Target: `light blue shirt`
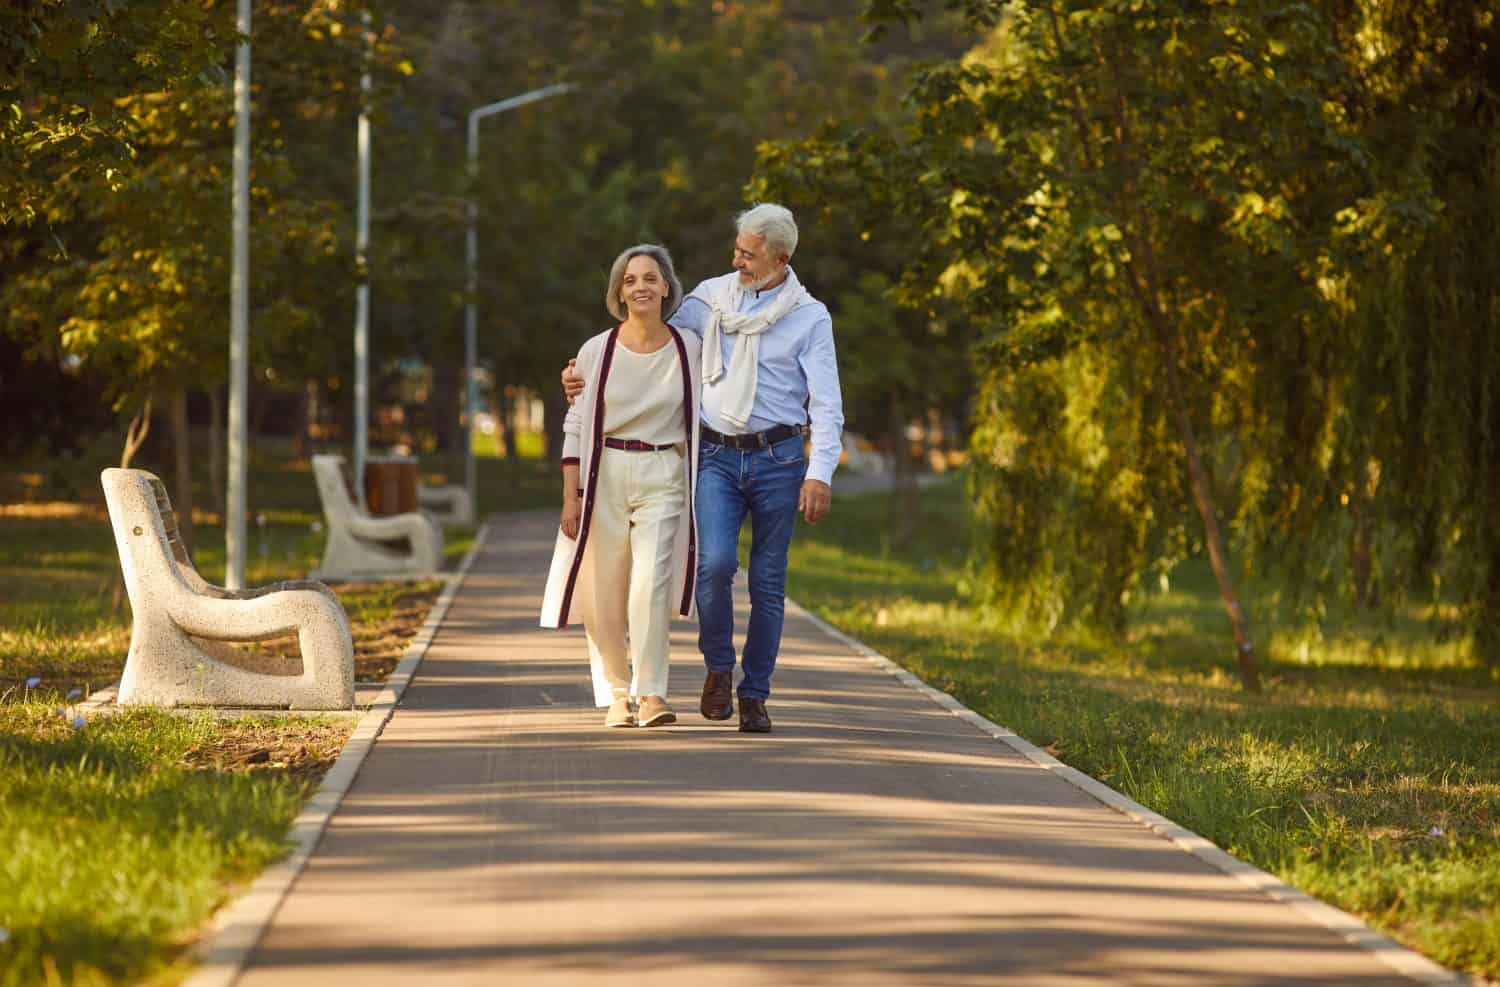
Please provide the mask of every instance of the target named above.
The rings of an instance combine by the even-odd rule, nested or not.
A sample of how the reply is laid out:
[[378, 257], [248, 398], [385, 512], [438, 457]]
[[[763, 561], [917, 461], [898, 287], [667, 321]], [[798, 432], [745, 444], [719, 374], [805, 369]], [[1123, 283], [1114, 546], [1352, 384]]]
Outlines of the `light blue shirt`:
[[[811, 453], [806, 477], [830, 484], [841, 453], [841, 437], [844, 420], [831, 317], [823, 303], [814, 301], [792, 311], [760, 335], [755, 395], [748, 428], [756, 433], [780, 424], [811, 425]], [[700, 283], [669, 320], [675, 327], [702, 336], [711, 314], [709, 299], [712, 284], [737, 278], [737, 272]], [[725, 434], [739, 430], [726, 428], [719, 417], [720, 394], [717, 388], [704, 387], [701, 416], [704, 423]], [[744, 293], [739, 312], [750, 312], [769, 304], [785, 286], [785, 282], [772, 289]], [[725, 332], [721, 337], [725, 366], [729, 365], [737, 337]]]

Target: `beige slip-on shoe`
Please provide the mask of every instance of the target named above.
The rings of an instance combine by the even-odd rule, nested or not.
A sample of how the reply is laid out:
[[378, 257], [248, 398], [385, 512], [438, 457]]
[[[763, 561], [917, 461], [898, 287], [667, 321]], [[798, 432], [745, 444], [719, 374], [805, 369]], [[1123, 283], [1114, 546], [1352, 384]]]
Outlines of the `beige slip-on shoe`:
[[659, 696], [649, 695], [642, 698], [639, 713], [639, 725], [643, 727], [651, 727], [664, 725], [676, 722], [677, 717], [668, 704]]
[[613, 700], [607, 711], [604, 726], [614, 728], [633, 727], [637, 725], [636, 718], [631, 708], [628, 697], [620, 697]]

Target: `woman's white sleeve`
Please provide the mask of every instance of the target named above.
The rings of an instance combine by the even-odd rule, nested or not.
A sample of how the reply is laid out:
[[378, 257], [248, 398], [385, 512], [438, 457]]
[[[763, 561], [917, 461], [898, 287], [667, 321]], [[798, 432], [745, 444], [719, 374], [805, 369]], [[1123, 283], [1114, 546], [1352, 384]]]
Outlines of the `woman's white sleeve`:
[[[563, 432], [562, 463], [578, 463], [580, 454], [580, 436], [582, 416], [582, 393], [569, 406], [563, 422]], [[587, 380], [589, 374], [584, 357], [584, 352], [580, 350], [576, 362], [577, 371]]]

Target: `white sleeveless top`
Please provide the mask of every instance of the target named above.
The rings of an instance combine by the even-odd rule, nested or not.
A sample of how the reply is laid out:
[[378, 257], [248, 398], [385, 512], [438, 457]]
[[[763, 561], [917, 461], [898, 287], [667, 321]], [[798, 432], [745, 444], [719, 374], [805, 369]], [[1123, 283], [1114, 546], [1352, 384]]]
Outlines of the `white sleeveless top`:
[[677, 348], [670, 339], [654, 353], [643, 354], [630, 350], [621, 343], [616, 344], [605, 391], [604, 436], [613, 438], [633, 439], [657, 445], [683, 443], [687, 440], [683, 406], [683, 382]]

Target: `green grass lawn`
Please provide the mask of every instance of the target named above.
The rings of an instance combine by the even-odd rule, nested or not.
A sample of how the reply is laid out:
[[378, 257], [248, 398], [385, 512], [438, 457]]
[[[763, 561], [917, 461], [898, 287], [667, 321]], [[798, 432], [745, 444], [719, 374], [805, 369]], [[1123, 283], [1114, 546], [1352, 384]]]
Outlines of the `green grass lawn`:
[[[0, 847], [0, 987], [38, 983], [97, 984], [173, 981], [185, 970], [184, 951], [216, 907], [282, 852], [288, 826], [341, 747], [354, 721], [290, 716], [229, 721], [145, 711], [100, 716], [74, 727], [77, 698], [117, 680], [128, 650], [131, 615], [96, 474], [107, 462], [72, 461], [35, 466], [13, 465], [0, 481]], [[323, 542], [315, 484], [305, 461], [261, 454], [250, 470], [247, 582], [252, 586], [302, 576], [318, 562]], [[440, 582], [335, 584], [355, 634], [357, 678], [378, 681], [390, 671], [442, 586]], [[478, 459], [481, 513], [551, 504], [559, 500], [558, 473], [550, 462]], [[198, 477], [195, 563], [207, 580], [223, 582], [223, 528], [202, 509], [209, 501], [206, 477]], [[448, 529], [445, 550], [450, 567], [474, 544], [473, 529]], [[449, 482], [462, 476], [462, 463], [423, 462], [429, 482]]]
[[[545, 437], [541, 432], [518, 431], [516, 437], [517, 456], [523, 460], [539, 460], [545, 457]], [[476, 457], [491, 458], [500, 458], [502, 442], [499, 433], [484, 433], [476, 431], [473, 437], [473, 445]]]
[[838, 499], [828, 522], [802, 528], [793, 542], [788, 594], [971, 707], [1240, 857], [1365, 920], [1443, 964], [1500, 977], [1500, 690], [1486, 671], [1473, 665], [1461, 642], [1441, 642], [1426, 614], [1414, 610], [1386, 620], [1331, 617], [1315, 628], [1260, 600], [1256, 615], [1268, 687], [1260, 698], [1241, 693], [1233, 671], [1229, 627], [1205, 564], [1180, 566], [1168, 589], [1138, 603], [1124, 638], [1074, 630], [1036, 635], [960, 598], [972, 539], [960, 482], [923, 493], [923, 520], [908, 545], [891, 545], [886, 497]]
[[218, 905], [285, 851], [285, 832], [352, 730], [353, 720], [221, 721], [203, 713], [188, 719], [149, 709], [101, 717], [78, 726], [54, 711], [66, 698], [45, 688], [25, 701], [0, 708], [0, 884], [0, 987], [42, 984], [88, 985], [174, 979], [187, 969], [182, 948]]

